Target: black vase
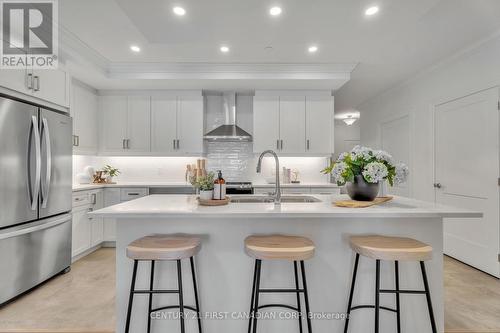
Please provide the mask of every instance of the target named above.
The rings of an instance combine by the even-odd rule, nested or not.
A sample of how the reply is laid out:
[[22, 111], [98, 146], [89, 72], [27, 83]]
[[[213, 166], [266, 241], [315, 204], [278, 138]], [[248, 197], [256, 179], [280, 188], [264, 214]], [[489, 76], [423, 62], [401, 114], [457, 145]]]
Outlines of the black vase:
[[346, 188], [349, 196], [352, 200], [363, 201], [373, 201], [377, 197], [379, 190], [379, 183], [367, 183], [362, 175], [355, 175], [353, 182], [346, 182]]

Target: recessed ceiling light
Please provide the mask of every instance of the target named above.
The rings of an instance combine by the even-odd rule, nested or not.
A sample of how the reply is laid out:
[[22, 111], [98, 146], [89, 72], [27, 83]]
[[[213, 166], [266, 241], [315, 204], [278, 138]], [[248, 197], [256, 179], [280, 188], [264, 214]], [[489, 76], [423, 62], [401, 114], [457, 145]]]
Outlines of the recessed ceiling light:
[[182, 16], [186, 14], [186, 10], [184, 8], [180, 7], [176, 6], [178, 7], [174, 7], [173, 10], [174, 13], [179, 16]]
[[131, 51], [136, 52], [140, 52], [141, 50], [139, 46], [135, 45], [131, 45], [130, 47]]
[[314, 53], [318, 51], [318, 47], [313, 45], [314, 46], [310, 46], [308, 49], [309, 54], [310, 53]]
[[230, 50], [228, 46], [221, 46], [220, 49], [221, 52], [226, 53], [230, 51], [228, 50]]
[[375, 14], [379, 11], [379, 7], [375, 6], [374, 6], [367, 8], [365, 12], [366, 17], [367, 16], [371, 16]]
[[269, 11], [270, 15], [274, 16], [278, 16], [282, 13], [282, 9], [279, 7], [276, 6], [269, 9], [271, 10]]

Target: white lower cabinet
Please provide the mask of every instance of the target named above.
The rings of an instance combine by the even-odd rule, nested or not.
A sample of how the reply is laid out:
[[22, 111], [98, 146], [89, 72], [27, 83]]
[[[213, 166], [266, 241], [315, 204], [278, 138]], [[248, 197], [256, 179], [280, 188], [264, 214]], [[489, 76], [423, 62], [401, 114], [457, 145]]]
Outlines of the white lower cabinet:
[[[104, 191], [104, 207], [106, 207], [117, 204], [121, 203], [120, 196], [120, 192], [121, 194], [120, 188], [106, 188]], [[104, 232], [104, 241], [116, 241], [116, 219], [104, 218], [104, 224], [103, 228]]]
[[103, 190], [94, 190], [90, 191], [77, 192], [73, 194], [72, 245], [72, 257], [77, 256], [94, 247], [102, 243], [104, 237], [103, 222], [103, 218], [92, 218], [88, 216], [88, 213], [92, 211], [103, 207]]

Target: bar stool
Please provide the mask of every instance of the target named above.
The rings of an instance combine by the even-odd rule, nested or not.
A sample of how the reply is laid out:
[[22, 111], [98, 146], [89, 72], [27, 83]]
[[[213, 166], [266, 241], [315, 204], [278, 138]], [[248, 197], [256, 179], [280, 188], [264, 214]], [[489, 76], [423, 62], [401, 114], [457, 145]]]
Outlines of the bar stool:
[[[347, 316], [344, 328], [344, 333], [348, 333], [349, 316], [351, 311], [364, 308], [375, 308], [375, 333], [379, 333], [379, 309], [395, 312], [397, 320], [397, 332], [401, 333], [400, 308], [400, 294], [425, 294], [426, 297], [432, 332], [437, 333], [436, 325], [432, 305], [431, 298], [426, 271], [424, 261], [430, 260], [432, 256], [432, 247], [417, 240], [409, 238], [378, 236], [375, 235], [371, 236], [354, 236], [350, 238], [350, 245], [356, 255], [347, 310]], [[364, 305], [352, 306], [353, 297], [359, 260], [360, 255], [376, 260], [375, 305]], [[424, 286], [424, 290], [401, 290], [399, 287], [399, 261], [410, 261], [419, 262]], [[380, 289], [380, 260], [394, 261], [395, 265], [395, 290], [384, 289]], [[396, 300], [396, 309], [380, 306], [380, 293], [390, 293], [395, 294]]]
[[[302, 327], [301, 304], [300, 293], [304, 295], [308, 333], [312, 332], [310, 316], [309, 302], [304, 264], [304, 261], [313, 257], [315, 248], [314, 243], [309, 239], [304, 237], [296, 236], [273, 235], [263, 236], [252, 235], [245, 239], [245, 252], [251, 257], [255, 259], [255, 264], [251, 299], [248, 332], [256, 333], [257, 329], [257, 318], [259, 309], [274, 307], [281, 307], [293, 310], [299, 313], [298, 319], [300, 332], [302, 333]], [[295, 282], [295, 289], [261, 289], [260, 284], [261, 268], [262, 260], [280, 260], [293, 261]], [[284, 304], [273, 304], [259, 305], [259, 295], [262, 293], [295, 293], [297, 298], [297, 307]], [[299, 261], [303, 287], [299, 288], [298, 266]]]
[[[151, 313], [162, 310], [179, 308], [181, 333], [185, 333], [184, 312], [186, 308], [197, 313], [199, 333], [202, 333], [199, 302], [198, 298], [197, 287], [194, 264], [194, 256], [200, 251], [201, 245], [201, 240], [197, 237], [186, 235], [175, 235], [153, 234], [138, 239], [129, 244], [126, 249], [127, 257], [134, 260], [133, 272], [129, 297], [125, 333], [129, 332], [131, 314], [134, 296], [136, 294], [147, 294], [149, 298], [148, 320], [147, 333], [151, 332]], [[153, 289], [155, 261], [175, 261], [177, 262], [178, 289], [172, 290], [157, 290]], [[196, 307], [184, 305], [182, 279], [182, 274], [181, 259], [190, 259], [192, 277]], [[151, 261], [151, 266], [149, 290], [136, 290], [135, 287], [137, 270], [139, 261]], [[178, 294], [179, 298], [179, 304], [152, 309], [152, 298], [153, 294]]]

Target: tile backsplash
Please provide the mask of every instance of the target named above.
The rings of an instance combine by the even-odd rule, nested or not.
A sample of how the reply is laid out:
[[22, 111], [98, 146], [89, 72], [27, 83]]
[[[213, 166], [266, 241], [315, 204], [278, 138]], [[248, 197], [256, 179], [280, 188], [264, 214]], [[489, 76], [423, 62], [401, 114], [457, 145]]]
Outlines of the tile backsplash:
[[[97, 169], [109, 164], [120, 169], [121, 174], [114, 179], [119, 182], [184, 182], [186, 164], [195, 164], [198, 157], [167, 157], [133, 156], [92, 156], [74, 155], [73, 160], [73, 180], [76, 184], [76, 174], [82, 172], [87, 165], [92, 166]], [[268, 179], [273, 177], [275, 168], [273, 157], [264, 157], [261, 174], [257, 174], [255, 170], [258, 158], [253, 152], [253, 146], [251, 142], [206, 142], [207, 169], [211, 171], [222, 170], [224, 178], [228, 181], [251, 181], [255, 183], [264, 183]], [[280, 157], [280, 168], [284, 167], [299, 170], [299, 179], [304, 183], [324, 183], [329, 181], [327, 176], [321, 174], [320, 170], [327, 166], [327, 157]]]

